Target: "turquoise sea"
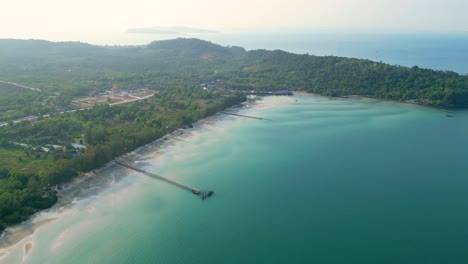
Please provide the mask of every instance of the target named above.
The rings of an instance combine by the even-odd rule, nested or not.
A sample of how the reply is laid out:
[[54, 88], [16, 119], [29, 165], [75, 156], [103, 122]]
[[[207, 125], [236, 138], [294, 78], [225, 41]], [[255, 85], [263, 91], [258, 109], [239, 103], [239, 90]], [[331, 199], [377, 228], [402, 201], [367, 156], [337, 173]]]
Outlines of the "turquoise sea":
[[[182, 130], [165, 141], [155, 142], [121, 159], [135, 166], [202, 189], [215, 189], [215, 195], [204, 201], [188, 191], [114, 165], [99, 170], [96, 174], [64, 190], [61, 204], [50, 210], [39, 214], [33, 221], [56, 219], [43, 225], [14, 246], [0, 249], [0, 262], [5, 263], [360, 263], [422, 263], [468, 263], [468, 162], [468, 111], [455, 111], [450, 119], [440, 110], [412, 105], [366, 99], [337, 99], [311, 95], [297, 94], [291, 97], [268, 97], [254, 105], [232, 111], [242, 114], [263, 117], [272, 120], [258, 120], [222, 115], [215, 116], [197, 123], [193, 129]], [[28, 224], [16, 228], [16, 232], [24, 232]]]

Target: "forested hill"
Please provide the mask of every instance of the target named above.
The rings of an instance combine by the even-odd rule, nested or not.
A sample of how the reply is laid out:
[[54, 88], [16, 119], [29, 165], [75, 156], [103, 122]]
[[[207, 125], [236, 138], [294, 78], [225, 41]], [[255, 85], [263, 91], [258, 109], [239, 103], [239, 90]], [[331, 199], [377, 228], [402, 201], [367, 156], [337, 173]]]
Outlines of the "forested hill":
[[332, 96], [355, 95], [361, 95], [384, 99], [400, 100], [404, 101], [412, 99], [416, 100], [423, 104], [427, 104], [451, 107], [468, 107], [468, 77], [449, 71], [436, 71], [428, 69], [422, 69], [416, 66], [411, 68], [391, 65], [361, 59], [343, 58], [332, 56], [321, 57], [317, 56], [291, 54], [280, 50], [272, 51], [259, 50], [247, 52], [247, 63], [242, 70], [242, 74], [232, 77], [233, 85], [239, 88], [248, 86], [257, 87], [284, 87]]
[[206, 41], [197, 39], [177, 39], [173, 40], [169, 40], [155, 41], [147, 45], [148, 48], [151, 49], [163, 51], [175, 54], [183, 54], [191, 56], [206, 56], [207, 54], [220, 55], [218, 56], [236, 54], [238, 55], [247, 52], [244, 48], [234, 46], [232, 47], [223, 47], [219, 45]]
[[366, 60], [343, 58], [332, 56], [325, 57], [293, 54], [278, 50], [273, 51], [261, 50], [246, 51], [239, 47], [225, 47], [198, 39], [173, 39], [175, 40], [156, 41], [144, 46], [96, 46], [75, 42], [51, 42], [35, 40], [0, 40], [0, 79], [37, 87], [42, 89], [69, 93], [74, 96], [86, 93], [96, 89], [96, 85], [90, 85], [91, 81], [98, 86], [116, 77], [123, 86], [151, 85], [161, 87], [168, 87], [174, 78], [197, 81], [201, 81], [215, 75], [224, 81], [222, 85], [226, 88], [244, 89], [291, 89], [302, 90], [330, 96], [360, 95], [378, 98], [406, 101], [412, 99], [423, 104], [451, 107], [468, 107], [468, 76], [463, 76], [453, 72], [395, 66]]

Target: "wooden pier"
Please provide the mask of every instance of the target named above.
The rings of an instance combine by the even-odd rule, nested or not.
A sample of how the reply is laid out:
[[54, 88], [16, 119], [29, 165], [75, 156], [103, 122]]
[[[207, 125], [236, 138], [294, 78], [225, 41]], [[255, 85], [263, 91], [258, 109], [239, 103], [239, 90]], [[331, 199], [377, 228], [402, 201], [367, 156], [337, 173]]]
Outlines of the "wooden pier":
[[116, 160], [113, 161], [113, 162], [128, 169], [136, 171], [156, 179], [175, 185], [184, 189], [188, 190], [197, 195], [203, 195], [204, 192], [203, 192], [198, 189], [175, 181], [155, 174], [141, 169], [136, 168], [132, 166], [128, 165]]
[[259, 117], [244, 115], [232, 113], [222, 111], [218, 113], [229, 115], [240, 117], [251, 118], [251, 119], [264, 120], [270, 120], [272, 119], [268, 119]]

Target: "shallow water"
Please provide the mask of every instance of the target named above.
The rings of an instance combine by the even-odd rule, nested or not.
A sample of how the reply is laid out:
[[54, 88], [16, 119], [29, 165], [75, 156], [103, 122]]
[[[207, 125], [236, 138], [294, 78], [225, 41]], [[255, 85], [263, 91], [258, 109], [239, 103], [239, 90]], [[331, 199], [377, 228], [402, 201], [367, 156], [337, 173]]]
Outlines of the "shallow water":
[[[205, 120], [178, 137], [148, 146], [127, 157], [126, 161], [136, 166], [201, 189], [215, 189], [215, 196], [203, 201], [188, 191], [113, 165], [102, 170], [81, 185], [87, 188], [79, 193], [73, 191], [65, 192], [64, 204], [40, 214], [34, 221], [59, 218], [44, 225], [15, 246], [0, 249], [0, 260], [5, 263], [136, 263], [466, 263], [468, 240], [468, 182], [466, 158], [468, 154], [468, 111], [454, 112], [454, 118], [448, 118], [439, 110], [411, 105], [371, 100], [334, 99], [309, 95], [297, 95], [293, 97], [268, 97], [257, 107], [243, 109], [239, 113], [273, 119], [269, 121], [226, 116], [220, 116]], [[28, 244], [33, 245], [26, 256], [25, 249]]]

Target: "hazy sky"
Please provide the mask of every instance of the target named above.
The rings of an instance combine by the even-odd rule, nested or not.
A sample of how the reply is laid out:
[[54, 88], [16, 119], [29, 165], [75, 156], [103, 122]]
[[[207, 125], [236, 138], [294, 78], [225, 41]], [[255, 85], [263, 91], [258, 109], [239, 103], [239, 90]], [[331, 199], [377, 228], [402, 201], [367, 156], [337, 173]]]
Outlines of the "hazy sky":
[[211, 29], [223, 29], [230, 28], [243, 29], [247, 28], [264, 29], [306, 28], [317, 29], [382, 29], [403, 30], [468, 31], [468, 0], [462, 0], [268, 0], [238, 0], [232, 1], [210, 0], [70, 0], [4, 0], [2, 4], [2, 14], [0, 18], [0, 37], [21, 36], [26, 37], [37, 32], [50, 33], [111, 30], [124, 30], [133, 27], [172, 26], [188, 26]]

